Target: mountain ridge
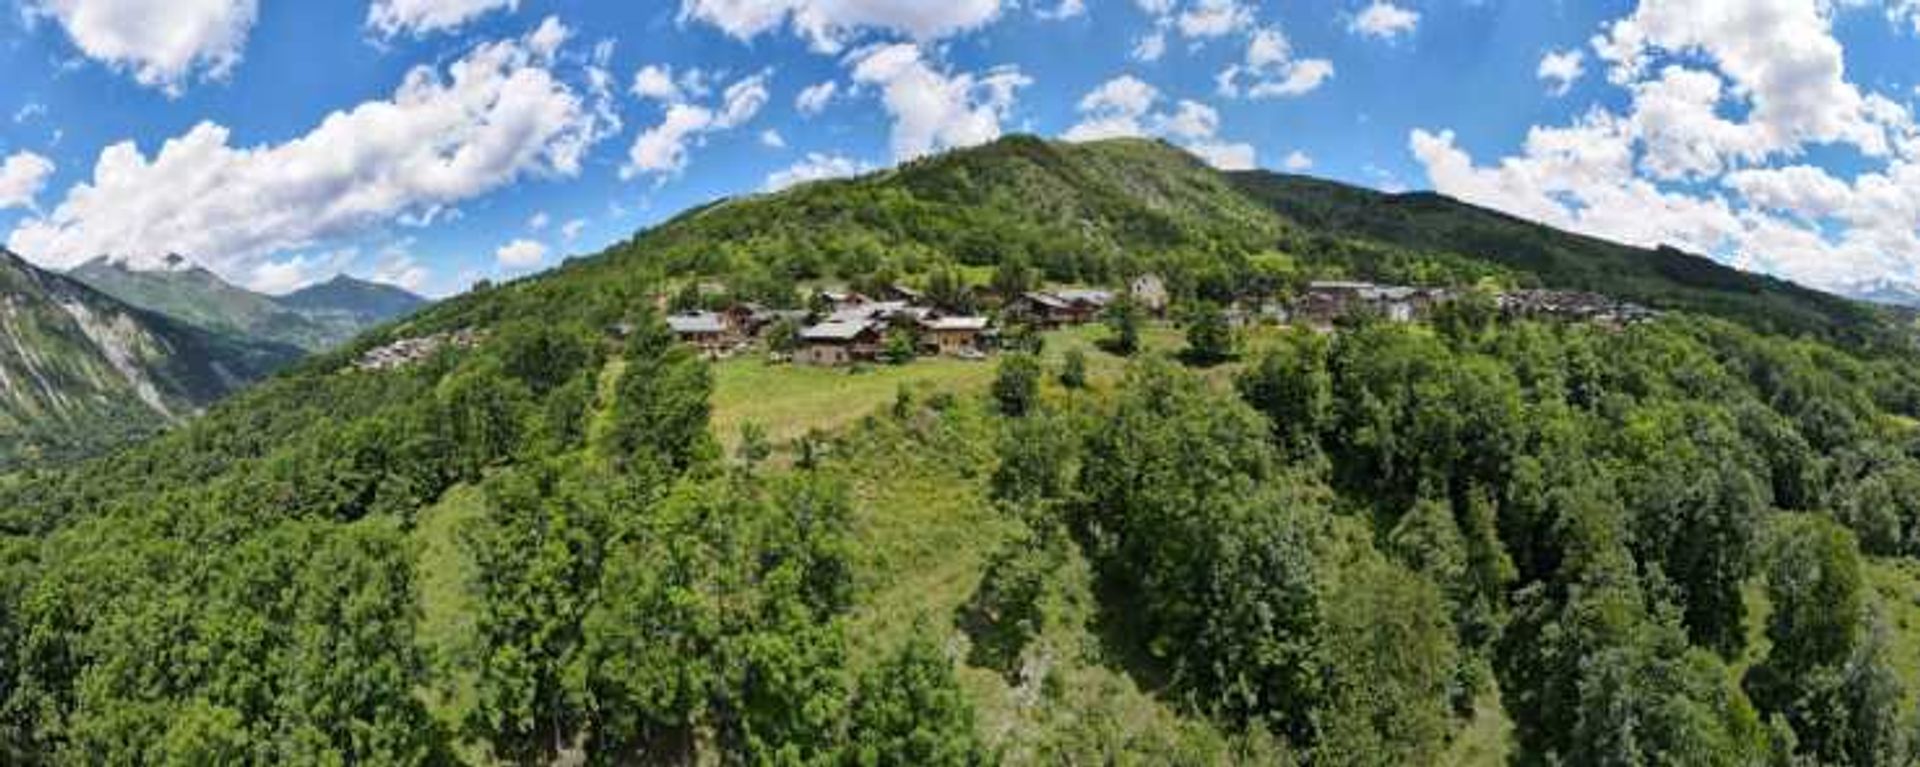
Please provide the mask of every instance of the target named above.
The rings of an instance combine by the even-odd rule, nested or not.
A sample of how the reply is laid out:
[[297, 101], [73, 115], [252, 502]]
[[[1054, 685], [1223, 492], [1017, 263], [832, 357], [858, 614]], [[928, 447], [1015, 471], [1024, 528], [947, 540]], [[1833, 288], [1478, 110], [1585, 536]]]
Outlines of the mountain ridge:
[[87, 455], [132, 437], [156, 432], [301, 356], [298, 349], [226, 337], [125, 303], [78, 280], [38, 268], [17, 255], [0, 248], [0, 333], [7, 345], [0, 357], [0, 466]]
[[207, 330], [296, 346], [312, 351], [321, 350], [343, 342], [365, 328], [425, 306], [427, 301], [400, 288], [339, 276], [333, 280], [276, 297], [239, 287], [183, 256], [171, 254], [160, 264], [148, 269], [131, 259], [102, 256], [75, 267], [68, 273], [93, 287], [132, 305], [171, 316]]

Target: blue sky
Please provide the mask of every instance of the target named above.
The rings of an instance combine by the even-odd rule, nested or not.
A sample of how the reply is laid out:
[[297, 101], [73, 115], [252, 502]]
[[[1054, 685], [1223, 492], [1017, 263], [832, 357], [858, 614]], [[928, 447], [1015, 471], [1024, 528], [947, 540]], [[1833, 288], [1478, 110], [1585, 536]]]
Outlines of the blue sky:
[[690, 205], [810, 178], [850, 173], [1012, 132], [1079, 138], [1134, 134], [1163, 136], [1222, 166], [1295, 170], [1390, 190], [1430, 188], [1564, 227], [1641, 244], [1674, 243], [1743, 266], [1828, 286], [1874, 277], [1920, 279], [1920, 142], [1911, 112], [1920, 93], [1920, 0], [1347, 0], [662, 0], [615, 2], [520, 0], [16, 0], [0, 28], [0, 225], [7, 246], [42, 264], [63, 268], [100, 254], [144, 262], [177, 250], [248, 286], [279, 292], [344, 271], [446, 295], [482, 278], [520, 275], [602, 247]]

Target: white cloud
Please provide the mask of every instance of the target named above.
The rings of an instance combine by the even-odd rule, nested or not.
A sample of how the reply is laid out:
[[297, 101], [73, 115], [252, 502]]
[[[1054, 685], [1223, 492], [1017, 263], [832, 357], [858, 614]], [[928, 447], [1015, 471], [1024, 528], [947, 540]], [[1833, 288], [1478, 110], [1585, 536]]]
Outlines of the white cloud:
[[769, 174], [762, 189], [767, 192], [777, 192], [800, 184], [827, 179], [847, 177], [866, 172], [872, 169], [870, 165], [844, 156], [810, 152], [805, 158], [785, 169]]
[[[1612, 83], [1630, 96], [1622, 108], [1595, 108], [1565, 127], [1534, 126], [1520, 151], [1481, 165], [1458, 146], [1451, 132], [1413, 131], [1409, 145], [1438, 191], [1565, 228], [1640, 245], [1669, 244], [1827, 288], [1874, 276], [1920, 280], [1920, 135], [1907, 108], [1883, 94], [1868, 92], [1846, 78], [1843, 47], [1831, 34], [1832, 15], [1845, 4], [1823, 0], [1749, 0], [1737, 4], [1699, 0], [1644, 0], [1630, 16], [1607, 25], [1593, 43]], [[1858, 150], [1861, 167], [1850, 181], [1803, 161], [1810, 147], [1841, 144]], [[1543, 62], [1542, 79], [1559, 79]]]
[[[702, 75], [684, 76], [670, 93], [655, 87], [660, 82], [647, 74], [649, 67], [636, 77], [635, 91], [650, 90], [664, 95], [652, 96], [667, 103], [661, 121], [639, 135], [629, 151], [628, 160], [619, 173], [624, 180], [650, 174], [662, 181], [677, 175], [687, 167], [692, 149], [702, 145], [708, 135], [741, 127], [752, 120], [771, 97], [768, 87], [771, 71], [764, 71], [738, 80], [724, 90], [718, 103], [708, 106], [680, 100], [687, 93], [705, 93]], [[663, 69], [661, 76], [671, 81]]]
[[1014, 67], [998, 67], [981, 74], [941, 72], [929, 65], [916, 44], [894, 44], [877, 46], [854, 55], [852, 79], [857, 83], [878, 86], [885, 109], [893, 117], [892, 144], [894, 158], [903, 160], [946, 149], [976, 145], [1001, 136], [1001, 123], [1012, 109], [1017, 90], [1033, 82]]
[[775, 129], [766, 129], [761, 132], [759, 136], [760, 143], [765, 147], [775, 149], [782, 149], [786, 147], [787, 143], [783, 136]]
[[129, 71], [138, 83], [177, 96], [194, 77], [222, 79], [240, 62], [248, 34], [257, 17], [257, 0], [24, 0], [22, 7], [28, 19], [50, 17], [58, 23], [84, 55], [114, 68]]
[[41, 263], [62, 268], [105, 253], [139, 259], [172, 252], [188, 254], [222, 274], [242, 278], [273, 255], [348, 236], [400, 220], [426, 223], [456, 204], [531, 176], [577, 175], [587, 150], [603, 136], [605, 127], [575, 88], [557, 77], [525, 37], [479, 45], [445, 68], [415, 67], [389, 100], [371, 101], [330, 115], [309, 133], [279, 145], [233, 147], [227, 128], [207, 121], [164, 143], [150, 157], [129, 141], [102, 150], [90, 181], [73, 186], [52, 212], [22, 222], [7, 239], [10, 248]]
[[1310, 170], [1314, 164], [1313, 159], [1303, 151], [1295, 150], [1287, 155], [1283, 162], [1283, 168], [1290, 172], [1299, 173]]
[[716, 116], [715, 125], [721, 129], [730, 129], [738, 127], [753, 119], [770, 99], [770, 92], [767, 84], [771, 76], [771, 71], [764, 71], [736, 82], [728, 87], [723, 94], [722, 106]]
[[518, 0], [373, 0], [366, 21], [367, 26], [382, 36], [391, 38], [402, 34], [421, 35], [454, 29], [492, 11], [517, 8]]
[[587, 224], [586, 220], [577, 218], [569, 220], [560, 227], [561, 236], [563, 240], [570, 243], [576, 241], [584, 229]]
[[534, 215], [527, 221], [526, 228], [531, 231], [538, 232], [547, 228], [550, 224], [551, 220], [549, 216], [545, 211], [534, 213]]
[[1290, 42], [1279, 28], [1268, 27], [1257, 30], [1249, 39], [1248, 47], [1242, 62], [1231, 65], [1216, 77], [1218, 92], [1227, 97], [1244, 96], [1255, 99], [1300, 96], [1311, 92], [1334, 76], [1334, 68], [1330, 60], [1314, 58], [1296, 60]]
[[1086, 12], [1085, 0], [1058, 0], [1057, 4], [1050, 9], [1043, 7], [1036, 8], [1035, 15], [1044, 20], [1061, 20], [1083, 16]]
[[801, 115], [811, 117], [819, 114], [824, 111], [838, 94], [839, 88], [837, 81], [829, 80], [805, 88], [797, 95], [795, 103], [796, 109]]
[[1416, 31], [1420, 17], [1419, 13], [1395, 5], [1385, 0], [1376, 0], [1352, 19], [1348, 29], [1354, 34], [1386, 40], [1392, 40], [1404, 35], [1410, 35]]
[[1140, 136], [1148, 135], [1148, 130], [1142, 122], [1160, 96], [1158, 89], [1149, 84], [1130, 75], [1124, 75], [1110, 80], [1084, 96], [1078, 106], [1082, 120], [1062, 135], [1067, 141], [1088, 141], [1108, 138]]
[[1538, 66], [1536, 76], [1549, 84], [1549, 93], [1557, 97], [1566, 95], [1585, 72], [1584, 66], [1585, 54], [1582, 50], [1575, 49], [1566, 51], [1551, 51], [1544, 55]]
[[539, 266], [545, 259], [548, 253], [547, 247], [542, 243], [527, 239], [516, 239], [500, 247], [496, 252], [496, 261], [500, 266], [511, 269], [525, 269]]
[[1240, 0], [1193, 0], [1192, 4], [1175, 18], [1175, 25], [1186, 38], [1211, 38], [1223, 36], [1243, 29], [1253, 23], [1253, 10]]
[[820, 52], [837, 53], [866, 30], [897, 32], [924, 43], [983, 26], [999, 16], [1002, 0], [943, 0], [937, 3], [920, 0], [682, 0], [680, 18], [710, 23], [737, 39], [749, 40], [788, 25]]
[[1751, 105], [1749, 120], [1765, 153], [1784, 151], [1808, 141], [1851, 143], [1870, 155], [1884, 154], [1888, 147], [1886, 134], [1860, 90], [1846, 80], [1842, 45], [1832, 36], [1828, 0], [1747, 0], [1735, 3], [1700, 0], [1644, 0], [1630, 17], [1614, 22], [1593, 43], [1601, 58], [1611, 64], [1609, 79], [1622, 86], [1642, 79], [1662, 54], [1711, 60]]
[[1167, 44], [1166, 33], [1161, 30], [1156, 30], [1139, 38], [1130, 54], [1134, 60], [1147, 63], [1155, 62], [1162, 58], [1166, 51]]
[[1215, 168], [1225, 171], [1249, 170], [1256, 167], [1255, 150], [1251, 144], [1226, 142], [1203, 141], [1186, 145], [1187, 149]]
[[22, 151], [9, 156], [0, 165], [0, 210], [32, 207], [39, 193], [55, 169], [54, 163], [41, 155], [28, 151]]
[[1190, 100], [1181, 100], [1171, 112], [1154, 111], [1162, 95], [1157, 88], [1130, 75], [1124, 75], [1110, 80], [1085, 95], [1078, 104], [1082, 120], [1062, 135], [1065, 140], [1078, 142], [1127, 137], [1162, 136], [1177, 142], [1210, 164], [1224, 170], [1245, 170], [1255, 166], [1255, 148], [1250, 144], [1225, 141], [1218, 138], [1220, 119], [1218, 112], [1210, 106]]
[[714, 127], [714, 115], [708, 108], [686, 104], [675, 104], [669, 106], [661, 122], [641, 134], [630, 149], [628, 163], [621, 171], [622, 179], [629, 179], [644, 174], [672, 175], [681, 172], [688, 162], [689, 144]]
[[637, 71], [630, 89], [633, 94], [641, 98], [671, 103], [684, 101], [685, 97], [679, 86], [675, 81], [670, 68], [657, 65], [647, 65]]
[[419, 264], [416, 260], [406, 249], [411, 241], [389, 245], [383, 252], [380, 260], [373, 268], [367, 279], [374, 282], [397, 286], [412, 292], [419, 293], [426, 289], [426, 284], [431, 276], [430, 270]]

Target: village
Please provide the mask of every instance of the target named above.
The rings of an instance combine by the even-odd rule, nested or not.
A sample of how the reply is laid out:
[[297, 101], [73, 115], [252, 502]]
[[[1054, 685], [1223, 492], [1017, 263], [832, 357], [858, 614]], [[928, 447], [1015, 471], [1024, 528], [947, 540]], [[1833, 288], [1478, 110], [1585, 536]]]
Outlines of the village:
[[[773, 361], [830, 368], [882, 361], [903, 362], [918, 356], [979, 360], [1001, 348], [1004, 332], [1011, 328], [1045, 331], [1100, 322], [1123, 300], [1148, 318], [1165, 321], [1174, 312], [1167, 286], [1158, 275], [1144, 275], [1128, 281], [1121, 289], [1061, 288], [1028, 291], [1004, 300], [995, 314], [952, 311], [927, 298], [923, 292], [896, 283], [876, 297], [849, 290], [821, 290], [812, 297], [814, 309], [774, 309], [743, 301], [721, 309], [680, 311], [665, 318], [675, 336], [712, 359], [727, 359], [764, 347]], [[1343, 318], [1366, 314], [1397, 323], [1422, 322], [1437, 307], [1463, 295], [1456, 289], [1328, 280], [1311, 282], [1291, 300], [1233, 304], [1222, 311], [1227, 323], [1237, 330], [1258, 325], [1307, 327], [1319, 332], [1333, 332]], [[1527, 289], [1496, 293], [1495, 305], [1502, 316], [1586, 322], [1617, 329], [1658, 317], [1656, 310], [1597, 294], [1577, 291]]]

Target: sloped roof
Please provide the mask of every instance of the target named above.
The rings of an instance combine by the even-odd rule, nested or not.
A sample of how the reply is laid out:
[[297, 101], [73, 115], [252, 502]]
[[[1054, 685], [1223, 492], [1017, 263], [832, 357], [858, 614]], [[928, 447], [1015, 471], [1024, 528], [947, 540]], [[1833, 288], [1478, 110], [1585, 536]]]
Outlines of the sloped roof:
[[678, 334], [694, 334], [721, 333], [725, 331], [725, 326], [720, 315], [710, 312], [696, 312], [671, 315], [665, 319], [671, 330]]
[[950, 316], [945, 317], [922, 319], [921, 324], [925, 329], [940, 331], [962, 331], [971, 330], [975, 331], [984, 330], [988, 324], [988, 318], [977, 316]]
[[817, 341], [844, 341], [856, 338], [872, 329], [874, 324], [865, 320], [830, 320], [803, 329], [800, 334], [802, 340]]

